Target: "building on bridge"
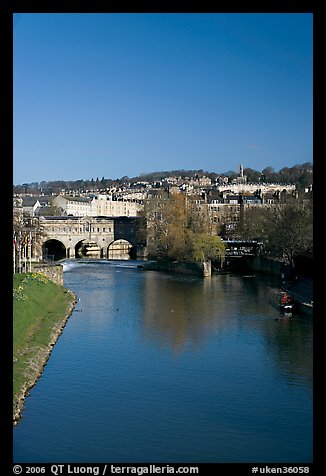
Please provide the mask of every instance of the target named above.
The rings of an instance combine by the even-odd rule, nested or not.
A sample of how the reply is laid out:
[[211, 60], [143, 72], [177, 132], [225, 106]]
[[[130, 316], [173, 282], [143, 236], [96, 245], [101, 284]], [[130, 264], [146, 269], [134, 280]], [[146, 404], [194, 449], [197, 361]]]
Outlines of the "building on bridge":
[[97, 214], [95, 212], [96, 208], [94, 203], [95, 199], [93, 198], [84, 197], [66, 196], [59, 195], [53, 199], [53, 206], [60, 208], [61, 212], [63, 215], [84, 217], [89, 216], [93, 216]]
[[136, 217], [143, 208], [143, 206], [139, 200], [129, 200], [125, 199], [113, 200], [111, 195], [99, 194], [92, 197], [86, 197], [59, 195], [53, 199], [53, 206], [59, 207], [63, 215], [67, 216], [92, 217], [102, 216], [111, 217], [119, 217], [123, 216], [130, 217]]

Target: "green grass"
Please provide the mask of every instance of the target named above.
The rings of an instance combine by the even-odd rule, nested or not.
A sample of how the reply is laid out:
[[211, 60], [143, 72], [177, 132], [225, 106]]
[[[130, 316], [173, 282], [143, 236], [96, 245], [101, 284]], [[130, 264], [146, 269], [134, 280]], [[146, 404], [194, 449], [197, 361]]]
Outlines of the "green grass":
[[45, 363], [49, 350], [49, 345], [55, 331], [63, 322], [69, 312], [69, 307], [74, 301], [74, 295], [62, 286], [56, 284], [49, 280], [42, 273], [28, 273], [24, 274], [14, 274], [13, 279], [13, 349], [14, 353], [13, 380], [13, 386], [14, 400], [21, 396], [23, 386], [30, 385], [35, 377], [35, 368]]

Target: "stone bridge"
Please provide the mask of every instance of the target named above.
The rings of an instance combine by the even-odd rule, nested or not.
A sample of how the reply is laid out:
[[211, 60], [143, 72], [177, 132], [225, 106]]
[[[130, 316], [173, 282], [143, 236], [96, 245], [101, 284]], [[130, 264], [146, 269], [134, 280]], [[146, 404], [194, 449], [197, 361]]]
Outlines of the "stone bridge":
[[140, 219], [136, 217], [78, 217], [74, 216], [52, 217], [45, 217], [41, 217], [39, 222], [42, 233], [39, 252], [38, 254], [41, 259], [58, 260], [65, 258], [91, 257], [95, 258], [124, 259], [141, 257], [143, 248], [138, 241], [137, 234]]
[[234, 271], [239, 271], [251, 268], [250, 267], [250, 264], [256, 256], [258, 256], [260, 253], [262, 243], [256, 240], [223, 240], [225, 247], [225, 255], [223, 267], [225, 270]]

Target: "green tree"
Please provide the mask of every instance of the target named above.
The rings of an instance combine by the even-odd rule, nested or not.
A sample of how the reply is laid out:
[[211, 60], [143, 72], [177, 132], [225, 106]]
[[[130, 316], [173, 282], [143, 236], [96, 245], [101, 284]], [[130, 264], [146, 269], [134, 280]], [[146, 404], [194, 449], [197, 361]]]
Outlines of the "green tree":
[[199, 261], [214, 260], [218, 258], [223, 258], [225, 249], [224, 245], [222, 241], [219, 236], [210, 236], [204, 233], [199, 234], [192, 234], [192, 245], [191, 256], [194, 261]]

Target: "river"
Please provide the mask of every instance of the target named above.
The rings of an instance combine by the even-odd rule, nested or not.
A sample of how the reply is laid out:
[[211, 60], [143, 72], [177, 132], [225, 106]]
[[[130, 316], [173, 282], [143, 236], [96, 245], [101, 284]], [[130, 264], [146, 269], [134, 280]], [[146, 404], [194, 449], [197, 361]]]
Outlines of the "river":
[[137, 261], [67, 260], [65, 264], [64, 285], [77, 294], [78, 303], [55, 347], [41, 377], [26, 400], [22, 420], [14, 429], [14, 462], [88, 463], [151, 463], [239, 463], [244, 462], [312, 463], [312, 343], [313, 339], [312, 316], [296, 316], [292, 319], [279, 319], [279, 312], [268, 303], [269, 279], [260, 275], [215, 274], [209, 279], [140, 270]]

